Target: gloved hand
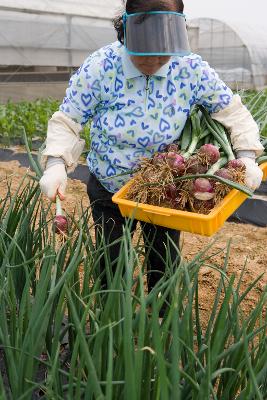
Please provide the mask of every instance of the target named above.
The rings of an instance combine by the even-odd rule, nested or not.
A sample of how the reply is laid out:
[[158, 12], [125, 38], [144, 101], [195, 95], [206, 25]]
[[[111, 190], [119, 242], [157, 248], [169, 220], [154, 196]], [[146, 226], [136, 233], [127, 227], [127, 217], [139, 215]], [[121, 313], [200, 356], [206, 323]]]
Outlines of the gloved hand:
[[54, 161], [59, 159], [53, 160], [53, 157], [49, 157], [46, 168], [40, 181], [40, 186], [41, 190], [51, 201], [55, 201], [58, 193], [60, 200], [65, 200], [65, 192], [67, 184], [67, 175], [65, 166], [64, 161], [60, 162]]
[[246, 168], [246, 176], [245, 183], [250, 189], [254, 191], [255, 190], [260, 186], [262, 180], [263, 174], [262, 170], [261, 170], [256, 162], [252, 158], [246, 157], [242, 157], [240, 158], [239, 158], [244, 164]]

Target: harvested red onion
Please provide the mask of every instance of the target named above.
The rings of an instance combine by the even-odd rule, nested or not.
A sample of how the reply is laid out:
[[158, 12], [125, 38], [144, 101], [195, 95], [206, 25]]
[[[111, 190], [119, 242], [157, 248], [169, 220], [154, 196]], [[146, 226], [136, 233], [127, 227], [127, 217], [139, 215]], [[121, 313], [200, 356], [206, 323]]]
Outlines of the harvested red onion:
[[176, 198], [177, 194], [177, 188], [175, 184], [169, 184], [164, 187], [165, 191], [165, 195], [167, 199], [174, 200]]
[[213, 164], [217, 162], [218, 161], [220, 157], [220, 153], [217, 147], [211, 144], [206, 144], [202, 146], [201, 146], [198, 152], [198, 154], [202, 154], [206, 156], [209, 164]]
[[228, 168], [239, 169], [244, 168], [245, 170], [245, 164], [241, 161], [243, 160], [237, 159], [232, 159], [234, 160], [230, 160], [227, 165]]
[[197, 156], [191, 156], [187, 161], [186, 166], [186, 170], [188, 174], [204, 174], [207, 172], [208, 168], [208, 166], [207, 165], [201, 164]]
[[216, 176], [229, 180], [233, 180], [233, 176], [230, 170], [226, 168], [222, 168], [218, 170], [213, 174]]
[[58, 194], [56, 197], [56, 215], [54, 219], [54, 224], [55, 232], [59, 234], [66, 233], [68, 228], [68, 223], [67, 219], [64, 215], [62, 209], [60, 200]]
[[176, 152], [174, 151], [169, 151], [166, 155], [167, 160], [170, 159], [177, 158], [185, 160], [184, 159], [184, 158]]
[[158, 166], [156, 165], [161, 165], [163, 161], [164, 161], [166, 157], [166, 153], [158, 153], [154, 155], [153, 160], [153, 165]]
[[195, 199], [193, 205], [194, 205], [194, 209], [198, 212], [204, 214], [208, 214], [215, 206], [214, 200], [213, 199], [209, 200], [199, 200]]
[[172, 143], [168, 145], [167, 146], [166, 151], [169, 152], [178, 152], [179, 150], [179, 146], [177, 144], [173, 143]]
[[185, 169], [185, 162], [184, 157], [174, 152], [168, 152], [167, 155], [166, 159], [168, 164], [171, 169], [175, 170], [176, 174], [178, 174], [179, 175], [184, 173]]
[[66, 217], [61, 215], [57, 215], [54, 219], [55, 232], [58, 233], [66, 233], [67, 231], [67, 227], [68, 225]]
[[211, 200], [215, 195], [213, 187], [209, 180], [205, 178], [197, 178], [193, 183], [193, 192], [194, 196], [196, 199], [205, 201], [207, 200]]
[[179, 197], [174, 198], [176, 199], [171, 200], [171, 208], [179, 210], [183, 209], [182, 206], [181, 198]]

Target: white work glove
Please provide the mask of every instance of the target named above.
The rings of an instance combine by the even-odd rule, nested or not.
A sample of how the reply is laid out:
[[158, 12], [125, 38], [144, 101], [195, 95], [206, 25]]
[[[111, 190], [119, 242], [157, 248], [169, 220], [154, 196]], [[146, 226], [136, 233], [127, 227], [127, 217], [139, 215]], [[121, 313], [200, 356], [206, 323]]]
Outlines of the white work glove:
[[257, 163], [253, 159], [246, 157], [241, 157], [240, 159], [244, 164], [246, 168], [246, 173], [245, 182], [246, 186], [250, 188], [253, 191], [257, 189], [260, 185], [262, 181], [263, 176], [263, 172], [259, 167]]
[[259, 167], [255, 160], [256, 155], [254, 151], [238, 151], [237, 154], [237, 158], [241, 160], [244, 164], [246, 168], [246, 170], [245, 175], [246, 173], [245, 182], [246, 186], [250, 188], [253, 191], [257, 189], [260, 185], [262, 181], [263, 173], [263, 172]]
[[67, 175], [64, 161], [62, 159], [51, 157], [49, 157], [47, 163], [46, 168], [40, 181], [40, 187], [42, 192], [52, 201], [56, 201], [56, 195], [59, 195], [60, 200], [65, 200], [65, 192], [67, 184]]

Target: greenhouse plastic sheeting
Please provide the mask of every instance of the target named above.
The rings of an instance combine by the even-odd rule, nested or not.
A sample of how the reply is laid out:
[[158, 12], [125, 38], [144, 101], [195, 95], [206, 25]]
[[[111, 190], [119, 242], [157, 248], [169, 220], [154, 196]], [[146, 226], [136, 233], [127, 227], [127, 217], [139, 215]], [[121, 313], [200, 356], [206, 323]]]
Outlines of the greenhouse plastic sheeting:
[[[92, 52], [116, 39], [116, 33], [112, 25], [112, 18], [123, 10], [123, 0], [0, 0], [0, 67], [13, 65], [30, 66], [77, 67]], [[188, 20], [188, 29], [191, 47], [193, 51], [199, 54], [215, 68], [229, 85], [234, 88], [242, 88], [261, 89], [267, 85], [267, 30], [258, 24], [253, 27], [237, 22], [232, 22], [206, 18]]]
[[[108, 1], [104, 0], [81, 2], [59, 1], [54, 2], [50, 1], [10, 1], [6, 2], [0, 0], [0, 65], [49, 66], [62, 66], [67, 67], [78, 66], [92, 52], [116, 39], [116, 34], [111, 21], [121, 5], [121, 1], [117, 0]], [[24, 8], [19, 10], [19, 6]]]
[[244, 23], [206, 18], [199, 18], [188, 21], [189, 33], [191, 37], [191, 46], [193, 51], [201, 55], [203, 59], [207, 60], [211, 66], [215, 68], [226, 82], [244, 88], [261, 89], [267, 85], [267, 28], [256, 25], [252, 27]]
[[86, 16], [99, 18], [106, 19], [112, 19], [117, 11], [122, 7], [123, 1], [121, 0], [0, 0], [0, 8], [5, 9], [14, 9], [24, 11], [47, 13], [67, 14], [72, 15]]

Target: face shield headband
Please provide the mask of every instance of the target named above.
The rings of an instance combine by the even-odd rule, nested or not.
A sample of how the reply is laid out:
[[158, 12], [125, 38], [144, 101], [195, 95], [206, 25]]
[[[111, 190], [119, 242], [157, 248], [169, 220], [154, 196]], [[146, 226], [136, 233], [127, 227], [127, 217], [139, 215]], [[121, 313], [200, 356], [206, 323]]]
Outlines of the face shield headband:
[[174, 55], [183, 56], [191, 54], [186, 27], [185, 15], [178, 12], [152, 11], [150, 12], [143, 12], [131, 14], [124, 13], [123, 17], [124, 29], [124, 44], [129, 54], [140, 56], [170, 56]]

